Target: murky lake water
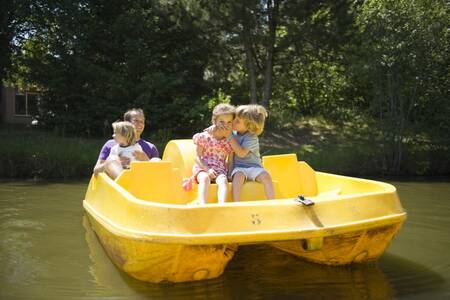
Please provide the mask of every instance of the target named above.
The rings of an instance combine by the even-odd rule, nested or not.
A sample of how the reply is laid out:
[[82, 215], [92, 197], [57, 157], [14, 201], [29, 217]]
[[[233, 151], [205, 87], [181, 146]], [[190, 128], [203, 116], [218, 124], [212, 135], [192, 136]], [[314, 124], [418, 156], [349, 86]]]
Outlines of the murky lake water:
[[189, 283], [159, 285], [137, 281], [118, 270], [107, 257], [85, 218], [82, 205], [87, 183], [54, 183], [0, 182], [0, 299], [206, 299], [434, 299], [450, 299], [450, 186], [450, 179], [440, 181], [408, 182], [390, 182], [397, 187], [403, 205], [408, 213], [408, 219], [381, 259], [375, 263], [342, 267], [328, 267], [305, 262], [295, 257], [267, 246], [241, 246], [221, 277], [213, 280]]

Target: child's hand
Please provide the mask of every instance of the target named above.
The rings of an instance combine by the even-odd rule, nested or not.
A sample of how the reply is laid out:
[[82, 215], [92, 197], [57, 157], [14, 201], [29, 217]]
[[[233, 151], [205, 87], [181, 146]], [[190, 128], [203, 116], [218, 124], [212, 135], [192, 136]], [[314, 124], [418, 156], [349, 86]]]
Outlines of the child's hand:
[[215, 179], [217, 176], [218, 175], [216, 171], [212, 169], [209, 169], [208, 172], [208, 174], [211, 179]]
[[226, 138], [231, 135], [233, 134], [232, 126], [230, 126], [226, 127], [223, 131], [225, 139]]
[[232, 134], [232, 128], [231, 126], [221, 125], [218, 130], [217, 133], [218, 136], [220, 136], [220, 138], [225, 138]]
[[127, 157], [121, 156], [119, 153], [119, 161], [123, 167], [124, 167], [130, 164], [130, 159]]
[[219, 139], [223, 137], [222, 135], [222, 131], [221, 127], [216, 125], [213, 125], [204, 130], [209, 134]]
[[232, 135], [232, 126], [228, 126], [223, 124], [216, 124], [218, 125], [213, 125], [204, 130], [209, 133], [209, 134], [214, 136], [217, 138], [223, 138], [228, 137], [231, 133]]
[[137, 150], [136, 149], [133, 153], [134, 157], [139, 161], [148, 161], [149, 159], [145, 152]]

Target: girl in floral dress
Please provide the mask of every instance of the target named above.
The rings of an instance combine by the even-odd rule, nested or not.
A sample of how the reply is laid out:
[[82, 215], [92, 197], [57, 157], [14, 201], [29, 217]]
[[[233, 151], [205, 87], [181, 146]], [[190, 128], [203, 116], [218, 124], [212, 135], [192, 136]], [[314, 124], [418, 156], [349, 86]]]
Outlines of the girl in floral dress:
[[227, 177], [232, 149], [229, 142], [232, 137], [232, 124], [235, 114], [235, 107], [228, 104], [219, 104], [213, 109], [212, 120], [212, 124], [220, 128], [226, 128], [223, 130], [215, 130], [210, 133], [211, 130], [206, 130], [202, 132], [198, 133], [193, 136], [193, 141], [196, 146], [196, 150], [197, 154], [193, 168], [193, 176], [184, 182], [183, 186], [185, 190], [190, 190], [194, 182], [198, 183], [198, 204], [205, 204], [208, 197], [210, 183], [214, 181], [218, 186], [218, 203], [224, 203], [227, 195], [228, 183]]

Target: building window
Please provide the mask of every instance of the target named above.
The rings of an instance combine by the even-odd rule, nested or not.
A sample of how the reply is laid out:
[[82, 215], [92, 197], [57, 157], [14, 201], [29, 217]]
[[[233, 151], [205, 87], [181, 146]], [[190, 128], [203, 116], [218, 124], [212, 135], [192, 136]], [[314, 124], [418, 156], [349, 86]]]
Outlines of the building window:
[[25, 92], [27, 93], [17, 93], [15, 97], [15, 115], [30, 116], [34, 116], [38, 114], [38, 107], [39, 95], [36, 93], [31, 93]]

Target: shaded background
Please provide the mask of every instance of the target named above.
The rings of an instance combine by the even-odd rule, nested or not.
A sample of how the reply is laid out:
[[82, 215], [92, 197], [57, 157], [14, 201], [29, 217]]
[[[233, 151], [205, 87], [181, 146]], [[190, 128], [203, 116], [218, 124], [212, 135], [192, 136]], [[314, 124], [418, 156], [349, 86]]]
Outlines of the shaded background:
[[[155, 141], [162, 144], [173, 138], [188, 137], [209, 124], [211, 108], [219, 102], [229, 102], [233, 104], [260, 103], [269, 109], [268, 130], [289, 140], [289, 133], [299, 140], [305, 140], [299, 133], [309, 119], [319, 120], [319, 133], [338, 133], [350, 127], [348, 144], [339, 134], [336, 138], [338, 146], [363, 149], [351, 156], [365, 156], [359, 161], [374, 161], [369, 173], [398, 174], [449, 174], [450, 117], [449, 86], [449, 5], [445, 0], [413, 0], [322, 1], [308, 0], [297, 1], [277, 0], [251, 1], [156, 0], [124, 1], [89, 0], [75, 1], [7, 0], [2, 5], [0, 16], [0, 79], [4, 85], [38, 91], [42, 94], [34, 110], [39, 127], [63, 137], [110, 137], [110, 123], [122, 117], [124, 110], [135, 106], [144, 108], [147, 115], [147, 134]], [[309, 151], [296, 149], [302, 156]]]

